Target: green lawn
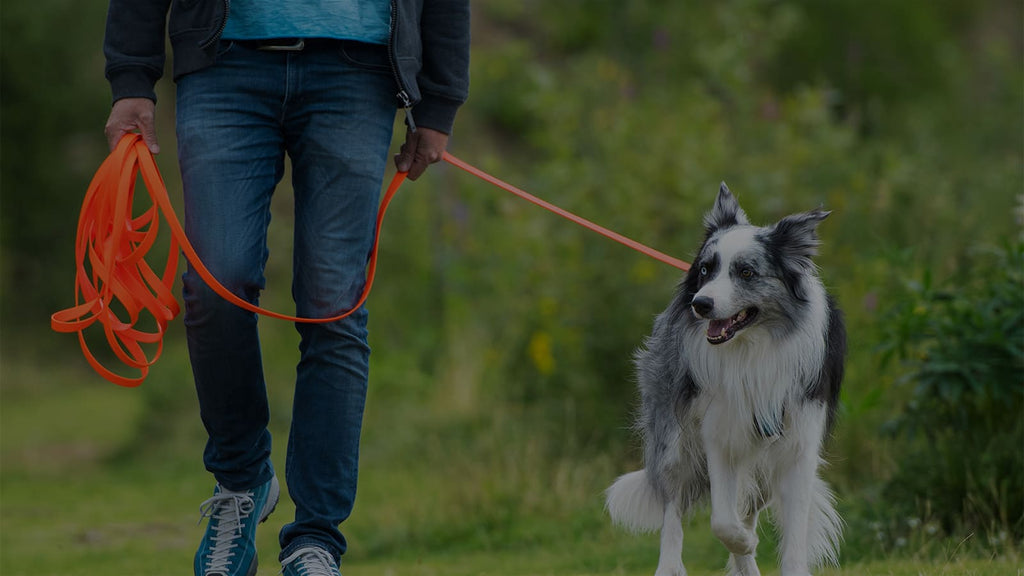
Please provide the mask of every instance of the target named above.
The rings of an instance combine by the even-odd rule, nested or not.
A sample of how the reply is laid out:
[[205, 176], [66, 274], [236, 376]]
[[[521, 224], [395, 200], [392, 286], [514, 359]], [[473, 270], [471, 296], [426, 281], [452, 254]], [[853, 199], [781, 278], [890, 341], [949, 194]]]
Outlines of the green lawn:
[[[165, 475], [166, 470], [102, 470], [98, 469], [28, 472], [6, 465], [2, 485], [2, 507], [0, 571], [4, 576], [125, 575], [177, 575], [189, 573], [194, 546], [203, 528], [196, 525], [198, 504], [210, 489], [200, 470], [182, 470], [176, 475]], [[636, 576], [653, 574], [657, 556], [657, 544], [655, 536], [634, 536], [611, 530], [601, 530], [589, 535], [566, 531], [563, 537], [520, 545], [514, 542], [492, 550], [414, 550], [367, 554], [360, 549], [359, 527], [373, 524], [373, 506], [361, 505], [357, 510], [359, 518], [351, 520], [351, 551], [344, 565], [346, 576], [468, 576], [483, 575], [592, 576], [601, 575]], [[891, 560], [846, 566], [841, 570], [824, 570], [821, 574], [849, 576], [917, 576], [921, 575], [998, 576], [1021, 574], [1020, 570], [1006, 562], [984, 561], [929, 561]], [[260, 530], [261, 575], [276, 575], [280, 568], [276, 561], [276, 532], [292, 512], [290, 503], [285, 502]], [[697, 549], [696, 560], [689, 562], [690, 576], [721, 575], [720, 565], [711, 560], [715, 546], [707, 529], [695, 521], [688, 533], [688, 541]], [[766, 575], [779, 573], [767, 562], [762, 563]]]
[[[77, 369], [4, 364], [0, 445], [0, 572], [3, 576], [126, 575], [187, 575], [201, 527], [197, 525], [199, 504], [213, 488], [199, 460], [198, 423], [182, 420], [170, 436], [126, 453], [127, 439], [137, 432], [147, 396], [142, 391], [117, 389]], [[346, 529], [351, 545], [344, 567], [346, 576], [573, 575], [653, 575], [657, 557], [657, 536], [633, 536], [611, 528], [601, 510], [600, 488], [606, 480], [574, 476], [573, 469], [558, 470], [547, 485], [517, 471], [516, 460], [530, 456], [516, 453], [496, 462], [501, 478], [476, 471], [461, 457], [447, 458], [459, 464], [445, 470], [446, 435], [440, 433], [426, 443], [415, 420], [404, 422], [405, 432], [385, 429], [386, 403], [370, 401], [358, 506]], [[845, 566], [822, 574], [850, 576], [1020, 575], [1022, 570], [1006, 561], [958, 559], [918, 561], [900, 559]], [[688, 530], [685, 556], [691, 576], [721, 574], [726, 555], [708, 531], [706, 519], [697, 517]], [[258, 535], [263, 559], [259, 575], [278, 573], [276, 533], [293, 511], [286, 498]], [[552, 507], [543, 497], [517, 493], [542, 489], [572, 504]], [[770, 543], [762, 546], [764, 574], [776, 574]], [[401, 443], [419, 441], [422, 446], [418, 460]], [[37, 373], [42, 370], [52, 380], [82, 383], [71, 387], [50, 384]], [[283, 446], [284, 433], [277, 432], [277, 446]], [[167, 382], [150, 382], [145, 385], [167, 386]], [[173, 393], [188, 395], [187, 386]]]

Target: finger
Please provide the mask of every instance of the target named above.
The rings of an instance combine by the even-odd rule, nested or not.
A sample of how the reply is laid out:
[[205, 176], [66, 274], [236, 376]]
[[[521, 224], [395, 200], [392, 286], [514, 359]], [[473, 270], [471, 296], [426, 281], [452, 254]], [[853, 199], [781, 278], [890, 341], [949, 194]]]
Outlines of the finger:
[[105, 130], [106, 138], [108, 142], [109, 151], [113, 152], [121, 138], [125, 133], [125, 131], [108, 126]]
[[403, 147], [400, 151], [400, 153], [395, 155], [394, 158], [395, 165], [398, 172], [408, 172], [411, 166], [411, 157], [406, 152]]
[[104, 128], [104, 132], [107, 139], [109, 148], [111, 152], [116, 148], [123, 136], [131, 130], [131, 126], [126, 126], [121, 122], [116, 121], [112, 118]]
[[411, 165], [408, 174], [409, 180], [415, 181], [424, 173], [429, 164], [427, 161], [420, 156], [417, 156]]
[[406, 138], [406, 142], [401, 146], [399, 154], [395, 156], [396, 169], [400, 172], [408, 172], [412, 169], [415, 159], [415, 155], [419, 142], [419, 134], [415, 132], [407, 132]]
[[134, 127], [140, 134], [151, 153], [158, 154], [160, 149], [157, 140], [155, 124], [155, 111], [149, 100], [141, 103], [142, 104], [136, 113], [137, 117], [133, 119]]
[[143, 119], [143, 120], [139, 128], [139, 131], [143, 138], [143, 140], [152, 154], [157, 154], [161, 151], [158, 143], [154, 124], [151, 118], [148, 122]]
[[442, 160], [444, 152], [446, 148], [447, 136], [443, 134], [439, 137], [432, 135], [430, 138], [424, 137], [419, 140], [419, 146], [415, 154], [413, 165], [410, 169], [409, 174], [409, 179], [414, 180], [424, 173], [430, 164], [436, 163]]
[[414, 155], [414, 159], [409, 171], [409, 176], [410, 180], [415, 180], [425, 172], [429, 165], [438, 162], [441, 158], [441, 153], [424, 140], [421, 140], [419, 148]]

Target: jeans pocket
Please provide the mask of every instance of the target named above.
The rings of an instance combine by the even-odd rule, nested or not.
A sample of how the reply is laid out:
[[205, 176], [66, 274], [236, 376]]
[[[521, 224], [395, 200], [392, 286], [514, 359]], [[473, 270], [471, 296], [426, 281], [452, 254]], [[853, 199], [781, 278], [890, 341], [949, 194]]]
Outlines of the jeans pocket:
[[352, 66], [369, 71], [391, 73], [391, 63], [388, 54], [388, 49], [385, 45], [346, 40], [341, 42], [339, 51], [343, 61]]

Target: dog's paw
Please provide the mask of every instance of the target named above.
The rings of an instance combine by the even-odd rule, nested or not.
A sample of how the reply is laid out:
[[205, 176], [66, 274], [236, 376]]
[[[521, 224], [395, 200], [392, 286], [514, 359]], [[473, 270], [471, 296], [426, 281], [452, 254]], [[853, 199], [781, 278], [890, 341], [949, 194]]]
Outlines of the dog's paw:
[[663, 558], [659, 563], [654, 576], [687, 576], [687, 572], [681, 560], [667, 560]]
[[728, 576], [761, 576], [756, 561], [753, 556], [739, 556], [732, 555], [728, 564]]
[[737, 556], [749, 556], [755, 554], [758, 543], [758, 539], [755, 533], [738, 523], [726, 522], [719, 522], [712, 520], [712, 531], [716, 536], [731, 553]]

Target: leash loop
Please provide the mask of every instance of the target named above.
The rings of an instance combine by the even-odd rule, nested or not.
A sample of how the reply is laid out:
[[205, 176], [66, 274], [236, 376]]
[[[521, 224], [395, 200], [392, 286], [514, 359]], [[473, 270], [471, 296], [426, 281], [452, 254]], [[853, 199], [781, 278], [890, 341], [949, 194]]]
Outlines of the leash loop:
[[[127, 134], [100, 167], [86, 192], [79, 218], [76, 239], [75, 306], [51, 314], [51, 329], [64, 333], [76, 333], [85, 358], [95, 371], [109, 381], [120, 386], [135, 387], [144, 381], [152, 364], [160, 357], [167, 325], [181, 312], [173, 293], [173, 286], [181, 252], [207, 285], [219, 295], [235, 305], [252, 312], [288, 321], [312, 323], [329, 323], [345, 318], [363, 305], [369, 294], [375, 277], [380, 229], [388, 206], [406, 177], [405, 173], [396, 174], [382, 199], [376, 223], [376, 232], [362, 293], [352, 308], [335, 316], [324, 318], [304, 318], [263, 309], [239, 297], [220, 284], [201, 261], [188, 239], [175, 213], [165, 186], [152, 155], [138, 134]], [[96, 323], [100, 324], [111, 350], [119, 361], [138, 373], [134, 376], [123, 376], [107, 368], [91, 351], [84, 331]], [[170, 231], [170, 246], [167, 262], [162, 274], [157, 274], [146, 262], [145, 255], [157, 240], [161, 213]], [[131, 217], [136, 182], [140, 173], [153, 205], [138, 217]], [[136, 325], [147, 316], [156, 324], [153, 330], [141, 330]], [[142, 344], [156, 344], [156, 349], [150, 357], [143, 348]], [[120, 314], [111, 306], [115, 304], [122, 310]]]

